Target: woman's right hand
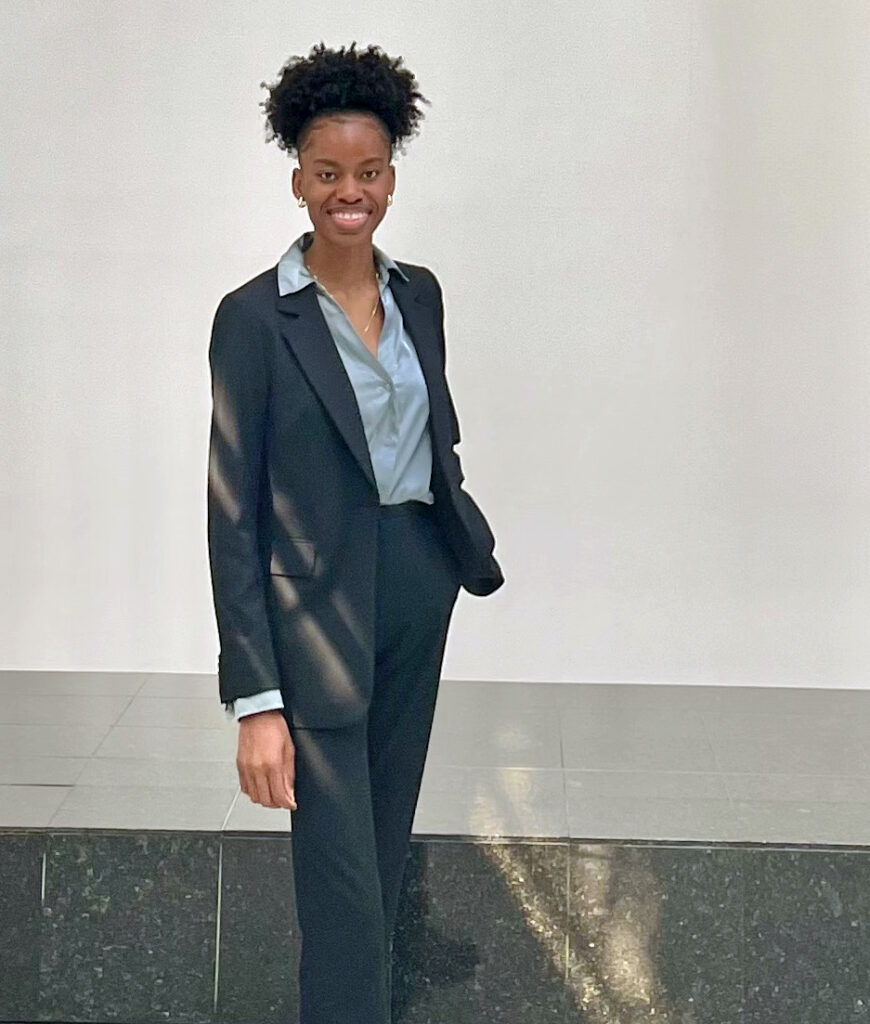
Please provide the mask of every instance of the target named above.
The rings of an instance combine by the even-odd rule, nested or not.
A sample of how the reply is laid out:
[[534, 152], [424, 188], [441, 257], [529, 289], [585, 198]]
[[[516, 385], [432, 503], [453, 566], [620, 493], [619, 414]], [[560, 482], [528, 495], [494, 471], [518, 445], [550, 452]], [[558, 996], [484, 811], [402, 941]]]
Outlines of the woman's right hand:
[[239, 733], [238, 752], [236, 761], [242, 791], [254, 802], [267, 807], [284, 807], [295, 811], [297, 807], [294, 794], [295, 774], [295, 749], [284, 714], [279, 708], [242, 716], [239, 720]]

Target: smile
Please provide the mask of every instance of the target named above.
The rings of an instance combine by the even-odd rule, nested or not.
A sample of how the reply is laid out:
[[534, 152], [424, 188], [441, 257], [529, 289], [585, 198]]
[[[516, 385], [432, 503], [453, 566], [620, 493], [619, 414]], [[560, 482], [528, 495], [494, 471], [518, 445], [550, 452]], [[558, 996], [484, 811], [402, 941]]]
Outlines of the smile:
[[336, 211], [329, 214], [336, 222], [351, 225], [358, 225], [365, 221], [368, 216], [368, 212], [363, 212]]

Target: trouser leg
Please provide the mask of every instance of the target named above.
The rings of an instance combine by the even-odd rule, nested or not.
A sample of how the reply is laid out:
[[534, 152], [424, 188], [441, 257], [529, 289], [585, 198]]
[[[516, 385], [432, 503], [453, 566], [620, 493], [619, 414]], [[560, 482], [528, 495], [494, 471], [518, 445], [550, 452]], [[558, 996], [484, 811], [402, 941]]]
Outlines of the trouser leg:
[[368, 716], [368, 740], [372, 806], [387, 947], [389, 951], [396, 918], [409, 842], [429, 742], [448, 629], [459, 587], [455, 571], [443, 547], [433, 519], [427, 514], [398, 516], [381, 524], [389, 543], [382, 544], [378, 570], [378, 607], [375, 688]]
[[336, 729], [291, 728], [296, 751], [296, 794], [299, 810], [291, 812], [297, 912], [302, 938], [299, 974], [300, 1024], [388, 1024], [390, 1008], [390, 946], [413, 819], [425, 761], [448, 625], [459, 587], [454, 568], [438, 536], [434, 521], [425, 513], [388, 514], [379, 520], [375, 678], [371, 704], [364, 722]]
[[291, 811], [294, 873], [297, 913], [302, 938], [299, 970], [300, 1024], [387, 1024], [389, 1018], [387, 953], [368, 773], [366, 722], [337, 729], [294, 729], [297, 811]]

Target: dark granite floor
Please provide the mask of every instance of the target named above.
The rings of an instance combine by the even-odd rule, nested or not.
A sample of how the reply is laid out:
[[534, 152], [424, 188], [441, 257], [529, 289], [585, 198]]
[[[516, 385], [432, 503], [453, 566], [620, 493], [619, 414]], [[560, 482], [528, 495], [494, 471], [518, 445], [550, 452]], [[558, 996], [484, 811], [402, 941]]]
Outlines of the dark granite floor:
[[[672, 1024], [831, 1024], [866, 1019], [870, 1005], [870, 858], [864, 850], [674, 844], [414, 837], [409, 858], [394, 951], [394, 1021], [410, 1024], [519, 1024], [666, 1021]], [[291, 1024], [296, 1021], [298, 942], [292, 882], [292, 837], [196, 832], [23, 831], [0, 831], [0, 1019], [7, 1021], [229, 1022]]]

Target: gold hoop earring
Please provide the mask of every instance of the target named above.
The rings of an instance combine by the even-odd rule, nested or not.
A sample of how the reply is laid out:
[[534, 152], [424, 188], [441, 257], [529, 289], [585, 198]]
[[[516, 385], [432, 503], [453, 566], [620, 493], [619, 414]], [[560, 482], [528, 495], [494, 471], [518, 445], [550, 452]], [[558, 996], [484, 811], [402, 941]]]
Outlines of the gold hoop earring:
[[393, 200], [392, 195], [393, 194], [388, 194], [387, 199], [387, 204], [388, 206], [392, 205]]

